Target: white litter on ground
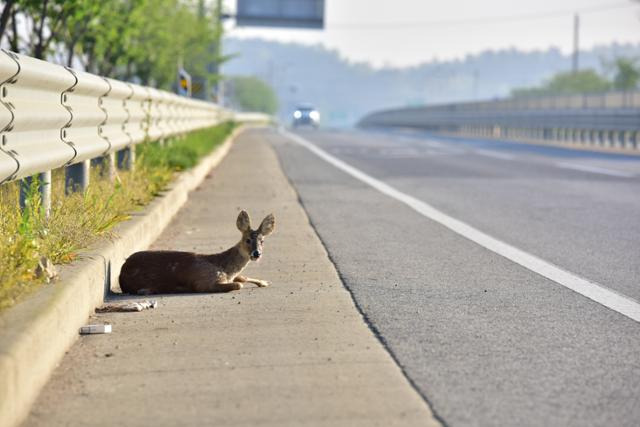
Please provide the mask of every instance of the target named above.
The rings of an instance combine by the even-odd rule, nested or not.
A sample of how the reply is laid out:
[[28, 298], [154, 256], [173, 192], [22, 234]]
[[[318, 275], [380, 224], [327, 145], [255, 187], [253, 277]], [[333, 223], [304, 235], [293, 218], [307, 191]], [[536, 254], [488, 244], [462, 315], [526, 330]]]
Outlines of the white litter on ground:
[[111, 333], [112, 331], [112, 326], [109, 324], [98, 324], [96, 325], [88, 325], [81, 327], [79, 332], [84, 335], [87, 334], [96, 334]]
[[143, 301], [139, 301], [123, 303], [115, 304], [106, 304], [101, 307], [95, 309], [96, 313], [117, 312], [138, 312], [147, 309], [152, 309], [157, 307], [157, 300], [145, 300]]

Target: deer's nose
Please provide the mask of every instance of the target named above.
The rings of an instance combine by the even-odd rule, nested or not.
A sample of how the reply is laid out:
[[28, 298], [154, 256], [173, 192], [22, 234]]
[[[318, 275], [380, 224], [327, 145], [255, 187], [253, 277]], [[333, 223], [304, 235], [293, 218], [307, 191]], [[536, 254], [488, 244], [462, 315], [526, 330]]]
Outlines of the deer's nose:
[[259, 258], [261, 255], [262, 254], [258, 251], [256, 250], [251, 253], [251, 257], [255, 259]]

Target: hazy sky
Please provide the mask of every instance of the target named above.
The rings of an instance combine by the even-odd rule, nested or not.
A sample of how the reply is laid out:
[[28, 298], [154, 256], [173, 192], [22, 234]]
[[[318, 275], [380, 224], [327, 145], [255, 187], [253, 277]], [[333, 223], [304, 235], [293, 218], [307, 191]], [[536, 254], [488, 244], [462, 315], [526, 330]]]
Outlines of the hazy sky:
[[[624, 0], [539, 0], [535, 1], [507, 0], [325, 0], [325, 30], [241, 29], [227, 23], [228, 35], [239, 37], [260, 37], [274, 40], [321, 44], [336, 49], [349, 60], [370, 62], [376, 65], [408, 66], [435, 59], [443, 60], [461, 57], [488, 49], [516, 47], [524, 50], [543, 49], [554, 46], [567, 53], [572, 50], [573, 11], [580, 12], [580, 44], [583, 49], [614, 41], [640, 43], [640, 1]], [[233, 12], [235, 0], [224, 0], [225, 6]]]

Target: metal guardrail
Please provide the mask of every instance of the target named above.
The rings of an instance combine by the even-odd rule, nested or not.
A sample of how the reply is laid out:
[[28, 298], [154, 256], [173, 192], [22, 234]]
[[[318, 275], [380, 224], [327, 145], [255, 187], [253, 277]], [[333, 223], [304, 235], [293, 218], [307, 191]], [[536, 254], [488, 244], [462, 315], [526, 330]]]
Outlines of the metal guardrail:
[[640, 91], [621, 91], [617, 92], [592, 93], [565, 95], [530, 96], [482, 101], [437, 105], [427, 107], [435, 111], [461, 110], [468, 111], [483, 111], [542, 110], [593, 109], [613, 109], [640, 108]]
[[134, 144], [177, 136], [196, 129], [214, 125], [222, 120], [227, 113], [214, 104], [178, 96], [167, 92], [102, 77], [3, 50], [0, 53], [0, 135], [0, 183], [23, 178], [57, 168], [76, 164], [131, 148]]
[[371, 113], [360, 120], [359, 127], [411, 127], [443, 132], [474, 136], [511, 139], [534, 140], [600, 147], [610, 147], [632, 151], [640, 150], [640, 91], [632, 92], [615, 92], [600, 94], [588, 94], [505, 99], [499, 100], [392, 109]]

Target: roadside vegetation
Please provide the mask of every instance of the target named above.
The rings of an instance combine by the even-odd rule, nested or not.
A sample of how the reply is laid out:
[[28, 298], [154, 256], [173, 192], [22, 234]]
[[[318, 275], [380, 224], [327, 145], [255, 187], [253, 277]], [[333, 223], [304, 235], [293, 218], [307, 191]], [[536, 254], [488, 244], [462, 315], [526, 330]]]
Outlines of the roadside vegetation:
[[278, 99], [276, 94], [272, 87], [262, 80], [251, 76], [235, 76], [230, 78], [226, 82], [226, 91], [228, 100], [234, 108], [243, 111], [261, 112], [272, 115], [276, 114], [278, 107]]
[[168, 90], [175, 84], [176, 66], [178, 62], [194, 77], [194, 93], [214, 84], [220, 76], [212, 68], [224, 61], [219, 48], [222, 31], [214, 2], [201, 0], [7, 0], [0, 3], [0, 46], [12, 51], [107, 77], [149, 85]]
[[610, 90], [625, 91], [640, 89], [640, 59], [634, 58], [624, 58], [620, 57], [605, 66], [610, 76], [602, 75], [591, 69], [582, 70], [575, 72], [567, 72], [557, 73], [547, 81], [538, 87], [518, 88], [512, 90], [511, 95], [515, 97], [551, 95], [558, 95], [605, 92]]
[[90, 184], [86, 192], [64, 196], [64, 169], [54, 170], [52, 178], [52, 206], [50, 218], [46, 219], [39, 201], [36, 182], [30, 188], [27, 206], [22, 212], [19, 207], [19, 182], [13, 182], [0, 186], [0, 291], [0, 310], [12, 306], [23, 297], [47, 281], [46, 275], [37, 275], [38, 262], [44, 257], [55, 264], [66, 264], [81, 256], [81, 251], [99, 240], [114, 237], [113, 227], [147, 204], [169, 184], [176, 172], [188, 169], [196, 165], [200, 159], [218, 146], [233, 129], [236, 124], [229, 122], [214, 127], [189, 133], [184, 139], [176, 139], [164, 145], [157, 142], [136, 145], [136, 164], [132, 171], [119, 170], [114, 183], [97, 167], [93, 168]]

